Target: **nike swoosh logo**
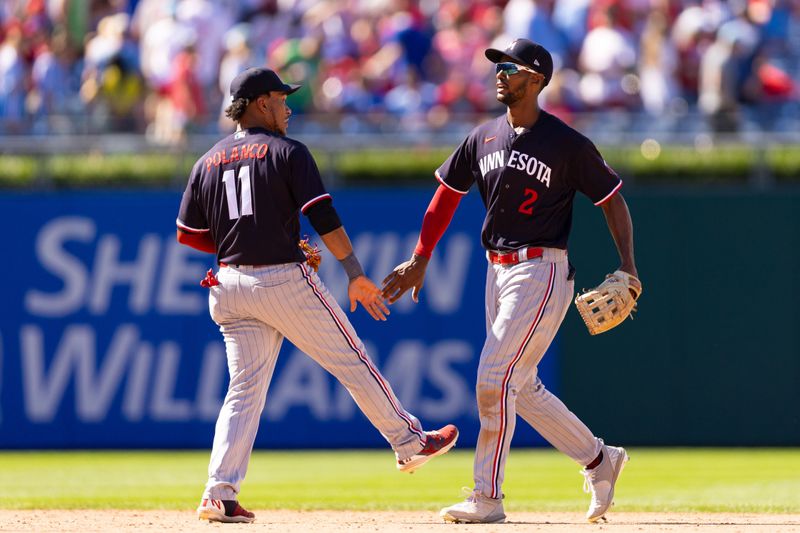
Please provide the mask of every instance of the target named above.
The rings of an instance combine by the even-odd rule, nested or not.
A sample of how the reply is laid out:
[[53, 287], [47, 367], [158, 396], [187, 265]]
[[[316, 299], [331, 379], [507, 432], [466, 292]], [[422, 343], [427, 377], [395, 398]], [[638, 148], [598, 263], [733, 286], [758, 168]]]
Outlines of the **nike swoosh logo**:
[[485, 137], [484, 142], [485, 144], [490, 142], [496, 138], [496, 136], [491, 136], [493, 137]]

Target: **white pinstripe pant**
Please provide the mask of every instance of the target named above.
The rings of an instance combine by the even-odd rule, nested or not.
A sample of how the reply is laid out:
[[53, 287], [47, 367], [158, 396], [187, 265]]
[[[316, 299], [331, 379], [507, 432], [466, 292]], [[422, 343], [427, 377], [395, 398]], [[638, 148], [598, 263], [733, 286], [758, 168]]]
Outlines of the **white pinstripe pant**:
[[555, 447], [583, 466], [599, 455], [601, 445], [588, 428], [555, 396], [547, 391], [537, 375], [537, 366], [555, 336], [572, 299], [574, 282], [568, 279], [568, 264], [566, 251], [546, 248], [542, 257], [510, 266], [488, 264], [486, 289], [487, 338], [480, 357], [476, 388], [481, 427], [476, 448], [474, 467], [474, 488], [490, 498], [501, 498], [505, 466], [518, 414]]
[[227, 393], [217, 421], [209, 469], [209, 479], [202, 498], [234, 500], [245, 475], [277, 357], [284, 337], [310, 356], [345, 386], [359, 407], [390, 444], [402, 461], [420, 451], [424, 443], [424, 433], [418, 420], [405, 411], [389, 385], [374, 365], [346, 316], [315, 273], [304, 264], [291, 263], [262, 267], [242, 266], [221, 268], [217, 277], [221, 285], [211, 288], [209, 299], [211, 317], [219, 325], [225, 341], [230, 379]]

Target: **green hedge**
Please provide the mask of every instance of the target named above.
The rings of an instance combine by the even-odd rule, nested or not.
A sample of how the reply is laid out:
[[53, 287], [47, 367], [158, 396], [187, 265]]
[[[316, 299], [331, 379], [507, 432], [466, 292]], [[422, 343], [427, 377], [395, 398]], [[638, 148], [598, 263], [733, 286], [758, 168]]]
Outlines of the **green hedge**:
[[46, 188], [51, 187], [66, 188], [130, 186], [143, 187], [167, 187], [171, 182], [184, 181], [194, 161], [186, 157], [177, 157], [166, 154], [131, 155], [125, 154], [112, 155], [90, 154], [60, 154], [38, 158], [23, 156], [14, 156], [0, 155], [0, 187], [15, 188]]
[[[692, 147], [670, 146], [661, 148], [656, 158], [651, 150], [649, 159], [645, 157], [641, 146], [601, 147], [601, 151], [609, 163], [624, 176], [642, 184], [711, 183], [744, 183], [756, 174], [764, 174], [780, 182], [800, 182], [800, 146], [777, 146], [762, 150], [742, 144], [722, 146], [701, 153]], [[155, 154], [136, 155], [63, 154], [41, 157], [0, 155], [0, 188], [73, 188], [106, 186], [168, 187], [182, 185], [198, 154]], [[323, 174], [341, 184], [376, 185], [424, 183], [430, 181], [433, 172], [449, 154], [452, 148], [423, 148], [384, 150], [355, 150], [342, 153], [314, 152]]]

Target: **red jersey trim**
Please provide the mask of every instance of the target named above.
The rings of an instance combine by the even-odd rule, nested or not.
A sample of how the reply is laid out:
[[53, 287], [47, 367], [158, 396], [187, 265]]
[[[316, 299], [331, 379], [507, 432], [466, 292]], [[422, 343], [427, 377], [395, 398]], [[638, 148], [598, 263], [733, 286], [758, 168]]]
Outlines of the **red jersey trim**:
[[203, 229], [193, 228], [186, 225], [179, 219], [176, 219], [176, 224], [178, 228], [185, 232], [190, 233], [204, 233], [209, 231], [209, 229]]
[[613, 190], [607, 195], [602, 199], [595, 203], [593, 204], [596, 206], [600, 206], [612, 197], [621, 187], [623, 183], [621, 179], [619, 182]]
[[469, 192], [467, 191], [462, 191], [458, 190], [447, 184], [439, 174], [438, 169], [434, 174], [436, 178], [440, 183], [440, 184], [453, 191], [461, 195], [465, 195]]
[[305, 203], [301, 208], [301, 212], [304, 214], [307, 209], [318, 202], [331, 197], [331, 194], [325, 193], [314, 198]]

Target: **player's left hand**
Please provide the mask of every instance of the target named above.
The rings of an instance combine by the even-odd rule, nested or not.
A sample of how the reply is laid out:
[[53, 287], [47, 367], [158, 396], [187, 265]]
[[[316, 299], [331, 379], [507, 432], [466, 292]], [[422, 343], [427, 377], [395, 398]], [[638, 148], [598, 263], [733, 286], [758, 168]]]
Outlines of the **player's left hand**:
[[367, 312], [377, 321], [386, 321], [390, 312], [385, 304], [380, 290], [370, 279], [365, 276], [359, 276], [351, 281], [348, 288], [348, 293], [350, 301], [350, 311], [353, 312], [357, 309], [357, 303], [361, 303]]
[[594, 288], [577, 295], [575, 299], [575, 304], [591, 335], [595, 335], [609, 330], [621, 324], [636, 308], [638, 299], [642, 292], [642, 286], [639, 279], [625, 271], [617, 270], [613, 274], [609, 274], [601, 284]]

